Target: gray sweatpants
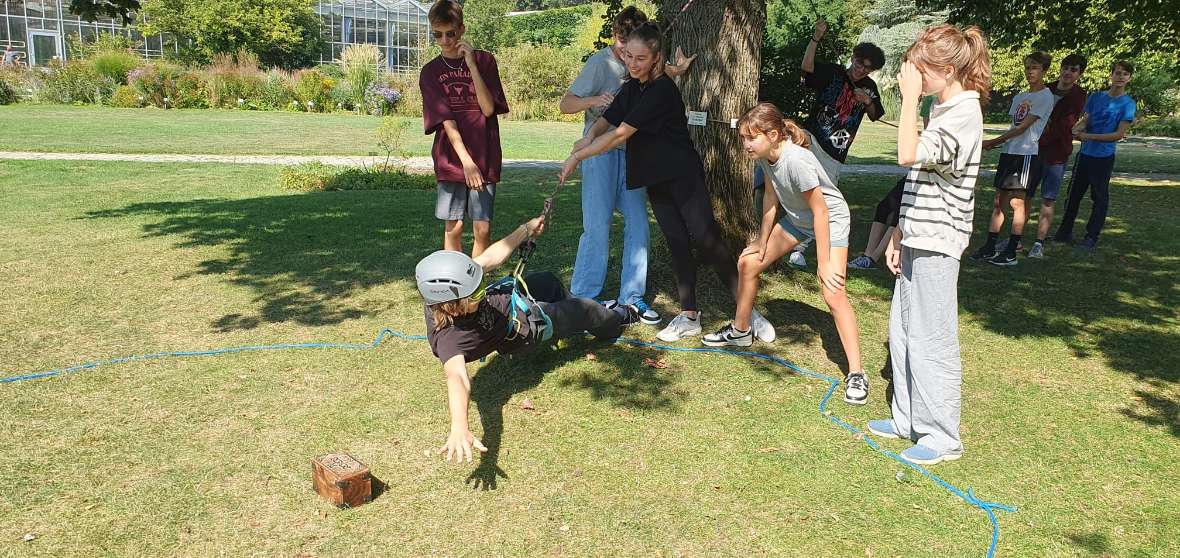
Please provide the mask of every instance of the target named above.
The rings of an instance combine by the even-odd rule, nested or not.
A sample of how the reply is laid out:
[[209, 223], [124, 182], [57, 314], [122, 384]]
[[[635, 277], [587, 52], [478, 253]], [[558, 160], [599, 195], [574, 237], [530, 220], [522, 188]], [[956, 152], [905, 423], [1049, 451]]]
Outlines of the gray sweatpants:
[[889, 345], [893, 374], [892, 418], [897, 433], [919, 444], [942, 453], [960, 453], [964, 450], [959, 435], [962, 373], [957, 322], [957, 283], [960, 261], [940, 253], [902, 246], [901, 273], [896, 282], [891, 309], [889, 332]]

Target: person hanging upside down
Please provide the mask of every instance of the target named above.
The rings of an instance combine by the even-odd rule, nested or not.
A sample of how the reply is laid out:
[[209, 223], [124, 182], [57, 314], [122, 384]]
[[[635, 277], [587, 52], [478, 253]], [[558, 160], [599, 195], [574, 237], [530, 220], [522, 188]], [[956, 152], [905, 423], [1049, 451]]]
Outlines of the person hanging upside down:
[[559, 278], [548, 272], [529, 274], [518, 284], [507, 278], [480, 289], [485, 272], [495, 269], [508, 259], [519, 245], [543, 232], [545, 224], [541, 216], [527, 222], [474, 258], [457, 251], [439, 250], [422, 259], [415, 268], [415, 280], [425, 303], [425, 321], [428, 341], [434, 354], [441, 361], [447, 384], [451, 429], [446, 444], [437, 451], [449, 460], [471, 461], [473, 450], [486, 451], [482, 443], [470, 433], [468, 415], [471, 386], [465, 365], [495, 352], [506, 354], [527, 351], [585, 331], [601, 339], [617, 339], [625, 326], [639, 322], [639, 312], [633, 305], [622, 305], [609, 310], [591, 299], [570, 297]]

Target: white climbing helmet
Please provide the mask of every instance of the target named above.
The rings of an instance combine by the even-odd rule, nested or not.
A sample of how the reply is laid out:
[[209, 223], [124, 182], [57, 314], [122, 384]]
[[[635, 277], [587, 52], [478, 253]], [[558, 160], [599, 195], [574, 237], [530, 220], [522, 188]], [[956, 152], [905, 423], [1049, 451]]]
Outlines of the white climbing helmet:
[[456, 300], [470, 296], [479, 288], [483, 277], [483, 268], [466, 254], [457, 251], [439, 250], [422, 259], [415, 268], [415, 277], [418, 288], [425, 302], [429, 305]]

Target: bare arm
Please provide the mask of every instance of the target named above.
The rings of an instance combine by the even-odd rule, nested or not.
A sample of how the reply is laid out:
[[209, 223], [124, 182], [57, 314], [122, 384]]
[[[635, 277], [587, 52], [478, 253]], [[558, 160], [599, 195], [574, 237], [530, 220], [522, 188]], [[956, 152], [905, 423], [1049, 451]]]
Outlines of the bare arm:
[[779, 199], [776, 192], [773, 187], [771, 179], [764, 173], [763, 215], [762, 217], [758, 241], [763, 248], [770, 236], [774, 226], [777, 222], [779, 218]]
[[484, 184], [482, 174], [466, 148], [455, 120], [443, 120], [443, 127], [447, 138], [458, 157], [463, 167], [465, 178], [465, 182], [468, 188], [476, 190], [483, 190]]
[[513, 232], [494, 243], [478, 256], [473, 258], [486, 272], [494, 270], [501, 265], [512, 255], [513, 251], [529, 238], [540, 234], [544, 230], [542, 217], [536, 217], [516, 228]]
[[474, 49], [468, 44], [464, 42], [460, 44], [460, 51], [463, 55], [467, 64], [476, 92], [477, 101], [484, 117], [489, 118], [493, 116], [495, 112], [494, 100], [480, 72], [474, 56]]
[[1119, 141], [1125, 137], [1130, 128], [1131, 122], [1127, 121], [1121, 121], [1116, 131], [1105, 134], [1093, 134], [1084, 132], [1077, 134], [1078, 139], [1084, 141], [1113, 142]]
[[828, 28], [827, 23], [821, 18], [816, 22], [812, 37], [808, 44], [802, 61], [801, 68], [805, 73], [813, 73], [815, 68], [814, 64], [816, 52], [820, 41]]
[[564, 94], [559, 103], [559, 109], [562, 114], [574, 114], [588, 110], [599, 106], [608, 105], [614, 96], [608, 94], [586, 97], [580, 97], [568, 92]]
[[1037, 121], [1041, 117], [1034, 115], [1029, 115], [1022, 121], [1020, 125], [1011, 128], [999, 136], [995, 138], [990, 139], [983, 142], [983, 149], [990, 149], [1010, 139], [1018, 136], [1022, 134]]
[[917, 128], [917, 123], [922, 81], [921, 75], [914, 62], [906, 61], [902, 66], [898, 79], [899, 84], [902, 94], [902, 103], [898, 125], [898, 164], [905, 167], [912, 166], [917, 159], [917, 149], [919, 141], [919, 132]]
[[[593, 141], [587, 146], [575, 151], [572, 155], [580, 161], [606, 152], [625, 143], [637, 130], [628, 124], [624, 123], [609, 132], [597, 134]], [[606, 123], [605, 119], [600, 118], [595, 124], [596, 127], [600, 122], [604, 122], [609, 128], [609, 123]]]
[[441, 455], [445, 453], [447, 461], [464, 462], [472, 462], [473, 450], [485, 452], [487, 448], [470, 433], [468, 414], [471, 387], [463, 355], [457, 355], [446, 361], [443, 365], [448, 391], [448, 407], [451, 419], [451, 429], [445, 445], [437, 450], [437, 454]]

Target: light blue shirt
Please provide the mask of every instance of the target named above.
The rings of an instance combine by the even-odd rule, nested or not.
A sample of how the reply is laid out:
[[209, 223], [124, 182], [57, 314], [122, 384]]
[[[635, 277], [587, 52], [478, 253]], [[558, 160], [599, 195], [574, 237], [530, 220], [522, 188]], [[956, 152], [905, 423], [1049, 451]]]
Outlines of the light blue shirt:
[[[1122, 121], [1133, 122], [1136, 112], [1136, 105], [1134, 100], [1127, 94], [1112, 98], [1105, 90], [1091, 94], [1086, 103], [1084, 111], [1087, 116], [1086, 132], [1092, 134], [1106, 134], [1115, 132]], [[1088, 140], [1083, 142], [1080, 152], [1090, 157], [1103, 158], [1114, 156], [1116, 151], [1116, 142], [1110, 141], [1096, 141]]]

